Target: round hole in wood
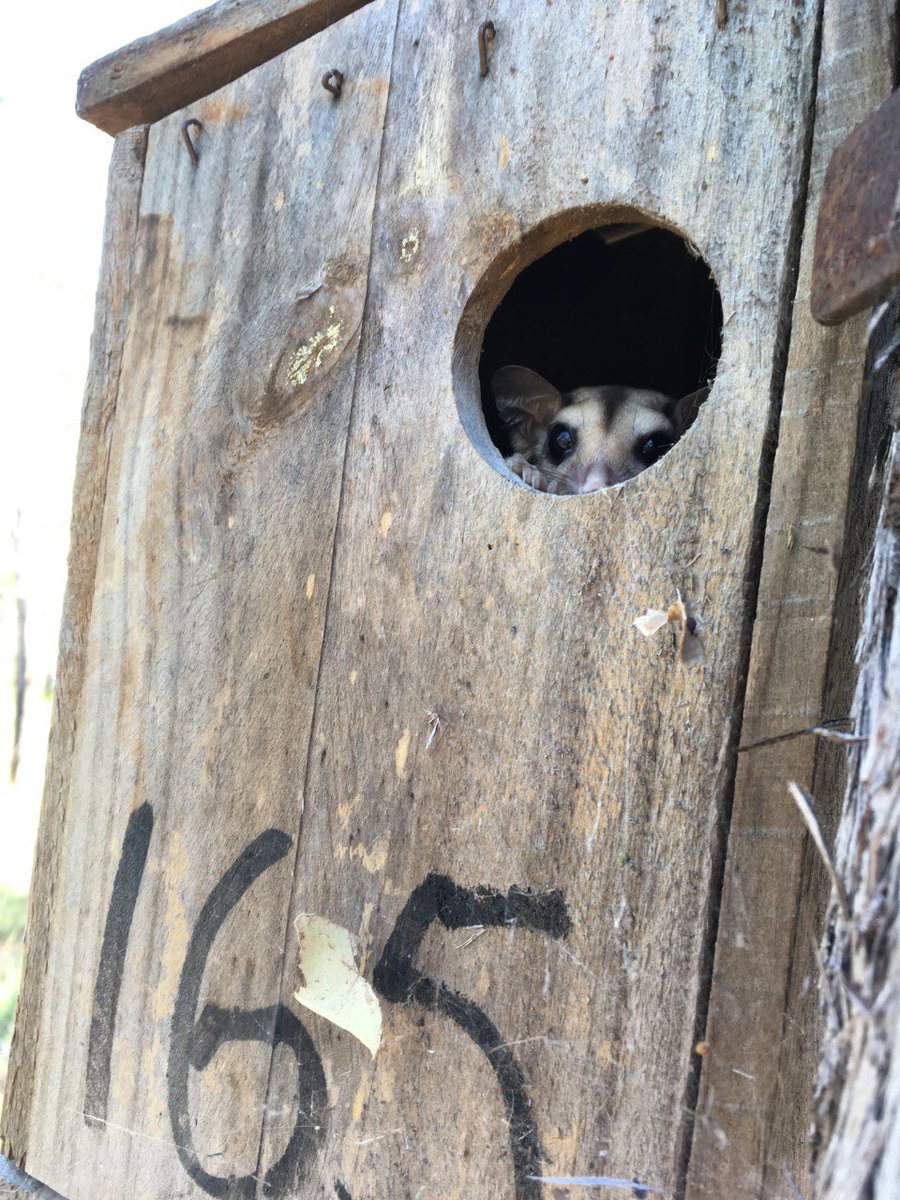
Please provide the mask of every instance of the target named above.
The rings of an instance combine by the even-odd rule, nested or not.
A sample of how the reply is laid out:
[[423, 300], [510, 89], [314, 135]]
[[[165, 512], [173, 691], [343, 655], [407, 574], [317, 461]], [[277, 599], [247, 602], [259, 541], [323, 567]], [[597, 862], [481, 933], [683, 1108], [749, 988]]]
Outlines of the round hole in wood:
[[[630, 479], [663, 456], [689, 427], [709, 393], [722, 347], [723, 322], [721, 296], [708, 264], [685, 236], [630, 209], [601, 213], [585, 210], [545, 223], [499, 256], [473, 291], [460, 323], [454, 353], [454, 384], [461, 421], [478, 451], [499, 470], [535, 484], [538, 489], [570, 494], [590, 492]], [[525, 372], [503, 371], [514, 365]]]

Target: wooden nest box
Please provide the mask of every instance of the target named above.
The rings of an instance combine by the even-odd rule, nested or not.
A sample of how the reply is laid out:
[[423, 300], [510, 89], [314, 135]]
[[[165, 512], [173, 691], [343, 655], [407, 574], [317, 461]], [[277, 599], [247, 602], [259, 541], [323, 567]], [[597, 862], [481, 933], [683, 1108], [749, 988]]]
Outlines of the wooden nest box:
[[[104, 254], [74, 504], [73, 549], [23, 990], [2, 1129], [6, 1155], [72, 1200], [283, 1197], [520, 1200], [618, 1194], [781, 1199], [806, 1186], [808, 1105], [816, 1059], [814, 942], [827, 889], [786, 786], [796, 779], [837, 811], [843, 750], [778, 736], [841, 715], [853, 685], [844, 663], [857, 626], [849, 579], [865, 549], [842, 537], [874, 460], [860, 426], [865, 318], [826, 332], [807, 312], [814, 218], [829, 152], [889, 88], [889, 58], [872, 40], [892, 6], [869, 0], [800, 0], [760, 13], [744, 3], [578, 0], [226, 0], [87, 69], [78, 88], [81, 114], [115, 135]], [[656, 466], [617, 488], [587, 496], [544, 496], [510, 479], [482, 412], [481, 348], [494, 313], [523, 271], [587, 231], [637, 223], [658, 226], [699, 254], [721, 297], [714, 388], [691, 429]], [[705, 655], [700, 666], [681, 661], [678, 623], [645, 638], [634, 621], [682, 600]], [[644, 365], [679, 342], [656, 316], [643, 328]], [[360, 1041], [362, 1009], [383, 1028]], [[344, 988], [351, 1015], [328, 1006]]]

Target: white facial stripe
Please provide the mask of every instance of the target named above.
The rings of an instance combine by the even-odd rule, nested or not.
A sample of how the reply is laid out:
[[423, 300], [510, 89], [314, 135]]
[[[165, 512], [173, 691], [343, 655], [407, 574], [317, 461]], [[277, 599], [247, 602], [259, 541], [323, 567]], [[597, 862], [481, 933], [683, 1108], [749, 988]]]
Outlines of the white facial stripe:
[[593, 401], [588, 403], [570, 405], [560, 410], [555, 417], [555, 422], [560, 422], [576, 430], [583, 430], [588, 426], [596, 423], [599, 427], [602, 423], [602, 410], [597, 402]]
[[672, 423], [661, 413], [643, 405], [638, 401], [628, 401], [614, 415], [610, 435], [619, 440], [639, 441], [653, 434], [662, 433], [671, 436], [673, 429]]

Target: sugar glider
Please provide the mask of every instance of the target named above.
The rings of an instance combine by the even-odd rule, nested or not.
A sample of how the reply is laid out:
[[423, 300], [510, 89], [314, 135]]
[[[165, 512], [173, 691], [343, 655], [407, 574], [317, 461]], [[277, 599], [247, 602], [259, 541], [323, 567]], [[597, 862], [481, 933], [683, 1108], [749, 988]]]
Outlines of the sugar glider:
[[579, 494], [597, 491], [629, 479], [657, 461], [676, 442], [695, 415], [700, 402], [707, 397], [708, 387], [678, 402], [657, 391], [620, 386], [580, 387], [564, 394], [537, 373], [522, 366], [508, 365], [493, 373], [491, 387], [499, 416], [508, 434], [513, 454], [505, 459], [509, 469], [531, 487], [552, 494]]

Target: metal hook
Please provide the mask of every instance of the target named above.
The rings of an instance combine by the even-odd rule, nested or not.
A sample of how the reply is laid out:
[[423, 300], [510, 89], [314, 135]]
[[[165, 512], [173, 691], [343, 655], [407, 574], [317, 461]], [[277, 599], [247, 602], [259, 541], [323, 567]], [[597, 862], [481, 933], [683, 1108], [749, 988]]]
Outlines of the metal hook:
[[184, 142], [186, 146], [193, 166], [197, 166], [199, 161], [196, 148], [189, 132], [190, 127], [194, 127], [202, 133], [203, 127], [200, 121], [195, 118], [191, 118], [184, 121], [181, 126], [181, 131]]
[[344, 74], [339, 70], [335, 69], [331, 69], [324, 74], [321, 81], [324, 88], [336, 98], [340, 97], [344, 80]]
[[487, 76], [489, 72], [488, 51], [488, 44], [492, 45], [496, 34], [496, 30], [494, 24], [491, 20], [487, 20], [479, 27], [478, 36], [478, 44], [480, 68], [480, 76], [483, 78]]

